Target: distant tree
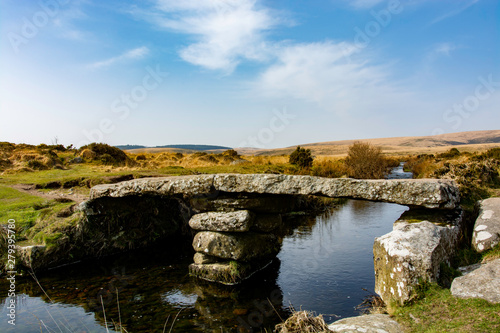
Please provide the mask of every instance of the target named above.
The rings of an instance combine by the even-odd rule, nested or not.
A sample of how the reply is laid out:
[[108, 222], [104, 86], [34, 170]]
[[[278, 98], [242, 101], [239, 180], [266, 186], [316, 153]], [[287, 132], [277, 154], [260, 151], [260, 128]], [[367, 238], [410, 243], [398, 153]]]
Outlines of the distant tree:
[[310, 149], [301, 148], [300, 146], [297, 146], [296, 150], [290, 155], [289, 159], [289, 163], [295, 165], [299, 166], [301, 168], [309, 168], [312, 166], [313, 162], [313, 158]]
[[349, 169], [351, 177], [359, 179], [377, 179], [384, 178], [387, 172], [387, 160], [382, 154], [381, 148], [370, 144], [358, 141], [349, 147], [348, 151], [348, 155], [345, 162], [346, 165]]

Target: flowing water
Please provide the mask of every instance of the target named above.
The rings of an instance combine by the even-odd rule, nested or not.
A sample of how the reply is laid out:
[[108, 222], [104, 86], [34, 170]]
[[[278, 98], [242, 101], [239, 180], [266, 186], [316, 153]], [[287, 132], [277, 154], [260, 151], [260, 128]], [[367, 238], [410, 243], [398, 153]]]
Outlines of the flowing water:
[[[282, 249], [274, 263], [239, 287], [223, 287], [188, 277], [188, 266], [192, 261], [193, 251], [187, 239], [169, 240], [152, 248], [88, 261], [44, 272], [35, 277], [18, 278], [16, 282], [16, 326], [9, 324], [11, 298], [7, 298], [9, 286], [6, 279], [0, 280], [0, 332], [114, 332], [121, 322], [128, 332], [258, 332], [269, 331], [290, 314], [291, 309], [312, 311], [323, 315], [327, 322], [360, 314], [356, 307], [374, 290], [373, 249], [374, 238], [390, 232], [394, 223], [408, 207], [393, 204], [351, 200], [345, 204], [317, 217], [297, 216], [288, 222], [296, 226], [284, 239]], [[401, 164], [387, 178], [411, 178], [411, 173], [405, 173]]]

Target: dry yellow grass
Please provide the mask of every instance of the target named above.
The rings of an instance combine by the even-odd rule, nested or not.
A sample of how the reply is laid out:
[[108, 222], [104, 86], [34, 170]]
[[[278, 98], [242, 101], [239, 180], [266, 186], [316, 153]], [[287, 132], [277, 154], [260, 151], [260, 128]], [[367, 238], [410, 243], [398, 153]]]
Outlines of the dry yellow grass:
[[310, 333], [329, 332], [328, 326], [321, 315], [314, 317], [313, 313], [306, 311], [299, 311], [293, 313], [285, 322], [277, 325], [276, 328], [276, 332], [281, 333]]
[[[493, 130], [489, 131], [484, 131], [464, 132], [432, 136], [384, 138], [360, 140], [347, 140], [305, 144], [299, 146], [310, 149], [315, 156], [329, 156], [346, 157], [349, 146], [356, 141], [366, 142], [376, 146], [380, 146], [385, 155], [394, 156], [420, 154], [433, 154], [442, 153], [453, 148], [459, 149], [460, 151], [469, 152], [485, 151], [491, 148], [500, 147], [500, 130]], [[270, 149], [262, 149], [258, 150], [252, 149], [238, 149], [238, 152], [243, 155], [273, 155], [290, 154], [296, 147], [286, 147], [288, 148]]]
[[163, 152], [159, 153], [129, 153], [127, 154], [139, 164], [140, 168], [151, 168], [156, 169], [170, 167], [196, 168], [223, 165], [228, 165], [242, 163], [250, 163], [256, 165], [279, 164], [283, 164], [288, 163], [288, 156], [245, 156], [241, 159], [233, 159], [221, 154], [204, 154], [200, 153], [186, 154], [167, 152]]

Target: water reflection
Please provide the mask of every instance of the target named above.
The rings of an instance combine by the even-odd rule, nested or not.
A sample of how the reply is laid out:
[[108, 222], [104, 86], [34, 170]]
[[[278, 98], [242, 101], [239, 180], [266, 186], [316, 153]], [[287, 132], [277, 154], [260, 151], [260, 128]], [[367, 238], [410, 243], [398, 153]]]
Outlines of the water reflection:
[[[192, 259], [193, 252], [189, 247], [173, 253], [171, 248], [159, 247], [138, 252], [67, 267], [47, 272], [37, 277], [47, 292], [47, 296], [33, 280], [19, 280], [17, 286], [19, 307], [17, 314], [17, 322], [15, 328], [4, 321], [0, 321], [0, 332], [51, 332], [60, 330], [72, 332], [106, 332], [104, 316], [102, 309], [104, 305], [108, 327], [112, 332], [113, 324], [121, 321], [128, 332], [161, 332], [166, 325], [169, 329], [176, 319], [173, 332], [204, 332], [215, 331], [234, 332], [254, 326], [272, 328], [279, 320], [279, 316], [287, 317], [288, 311], [282, 307], [283, 294], [276, 282], [280, 264], [278, 260], [268, 269], [260, 273], [255, 282], [239, 287], [224, 287], [189, 278], [187, 268]], [[1, 317], [6, 317], [7, 307], [4, 299], [2, 303]]]
[[[112, 332], [113, 324], [121, 321], [128, 332], [162, 332], [165, 326], [167, 333], [173, 324], [173, 332], [231, 332], [272, 331], [273, 326], [290, 313], [289, 304], [297, 310], [301, 308], [324, 314], [329, 322], [340, 316], [344, 317], [358, 314], [354, 309], [366, 294], [361, 288], [372, 290], [374, 285], [372, 245], [374, 238], [390, 231], [393, 223], [407, 208], [400, 205], [351, 200], [344, 205], [320, 217], [295, 216], [287, 222], [294, 228], [284, 237], [282, 250], [273, 264], [242, 286], [225, 287], [193, 279], [188, 276], [188, 266], [192, 261], [193, 252], [188, 239], [178, 244], [169, 243], [152, 248], [86, 262], [50, 271], [39, 275], [40, 284], [46, 289], [46, 295], [32, 279], [18, 280], [17, 287], [19, 305], [16, 328], [9, 325], [6, 320], [0, 320], [0, 332], [106, 332], [103, 305], [105, 309], [107, 326]], [[2, 302], [0, 317], [6, 318], [7, 310], [4, 298]], [[0, 283], [1, 291], [8, 289], [3, 279]]]
[[345, 317], [359, 314], [353, 309], [360, 304], [365, 293], [362, 288], [373, 290], [374, 286], [373, 255], [373, 239], [392, 230], [392, 225], [408, 207], [392, 204], [350, 200], [344, 205], [335, 210], [334, 214], [318, 217], [315, 224], [302, 228], [284, 240], [282, 250], [278, 256], [282, 262], [281, 270], [278, 282], [284, 292], [284, 304], [293, 304], [296, 309], [303, 308], [327, 315], [326, 319], [334, 320], [338, 316]]

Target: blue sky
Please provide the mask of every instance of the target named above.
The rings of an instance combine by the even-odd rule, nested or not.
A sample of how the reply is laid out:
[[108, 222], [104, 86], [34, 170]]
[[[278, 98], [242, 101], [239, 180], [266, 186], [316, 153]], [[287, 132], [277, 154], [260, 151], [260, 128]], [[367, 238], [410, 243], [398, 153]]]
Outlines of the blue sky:
[[33, 1], [0, 0], [0, 141], [39, 143], [83, 144], [94, 141], [116, 144], [159, 145], [181, 143], [217, 144], [234, 147], [247, 146], [270, 148], [333, 140], [423, 135], [475, 130], [500, 129], [500, 6], [497, 0], [286, 0], [146, 0], [142, 1], [50, 0]]

